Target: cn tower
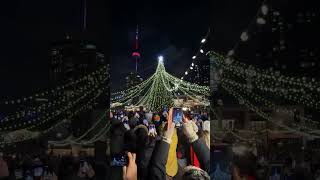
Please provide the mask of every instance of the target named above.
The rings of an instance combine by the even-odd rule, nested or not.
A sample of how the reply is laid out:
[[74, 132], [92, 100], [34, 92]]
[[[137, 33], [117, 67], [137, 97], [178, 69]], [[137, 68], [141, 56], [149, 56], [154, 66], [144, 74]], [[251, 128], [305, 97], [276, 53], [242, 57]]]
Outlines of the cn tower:
[[136, 28], [136, 33], [135, 38], [133, 51], [132, 56], [135, 61], [136, 66], [135, 68], [135, 72], [138, 73], [138, 62], [141, 56], [139, 50], [139, 33], [138, 24]]

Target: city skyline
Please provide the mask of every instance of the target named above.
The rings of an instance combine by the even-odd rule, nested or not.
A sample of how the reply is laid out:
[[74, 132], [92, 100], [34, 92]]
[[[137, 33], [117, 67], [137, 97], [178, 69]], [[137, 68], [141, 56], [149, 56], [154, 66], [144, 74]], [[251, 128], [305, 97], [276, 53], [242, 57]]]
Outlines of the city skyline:
[[132, 50], [132, 45], [134, 41], [136, 26], [139, 25], [140, 61], [140, 68], [141, 72], [137, 72], [145, 79], [149, 77], [156, 69], [158, 56], [163, 55], [165, 65], [168, 71], [178, 76], [182, 76], [192, 62], [192, 56], [195, 54], [199, 47], [201, 39], [205, 36], [210, 26], [210, 1], [203, 1], [196, 3], [186, 2], [182, 4], [175, 2], [165, 1], [152, 3], [145, 1], [129, 2], [124, 4], [115, 2], [113, 6], [115, 12], [112, 18], [113, 35], [112, 38], [113, 47], [111, 55], [111, 77], [112, 87], [111, 91], [122, 90], [125, 86], [125, 77], [131, 72], [135, 72], [135, 64], [131, 57]]

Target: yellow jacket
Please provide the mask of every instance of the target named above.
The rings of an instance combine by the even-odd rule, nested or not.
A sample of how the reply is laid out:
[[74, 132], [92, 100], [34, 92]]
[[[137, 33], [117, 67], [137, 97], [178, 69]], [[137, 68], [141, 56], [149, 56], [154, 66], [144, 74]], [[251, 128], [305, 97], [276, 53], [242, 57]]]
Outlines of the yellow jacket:
[[173, 177], [177, 174], [178, 170], [178, 164], [176, 152], [178, 141], [177, 130], [175, 129], [172, 137], [172, 141], [170, 145], [168, 156], [166, 167], [166, 171], [167, 175]]

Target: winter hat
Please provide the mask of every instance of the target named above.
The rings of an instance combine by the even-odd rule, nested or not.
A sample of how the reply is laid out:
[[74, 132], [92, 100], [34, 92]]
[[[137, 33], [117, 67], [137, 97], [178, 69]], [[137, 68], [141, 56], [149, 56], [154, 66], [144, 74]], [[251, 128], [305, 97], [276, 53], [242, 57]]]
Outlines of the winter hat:
[[197, 167], [193, 166], [188, 166], [183, 169], [183, 174], [182, 179], [187, 180], [199, 179], [204, 180], [210, 180], [210, 178], [209, 174], [205, 171]]
[[139, 129], [144, 129], [146, 132], [147, 134], [149, 132], [148, 128], [144, 125], [139, 125], [134, 128], [134, 132]]
[[154, 115], [153, 118], [153, 120], [158, 122], [159, 120], [160, 122], [160, 116], [158, 115]]

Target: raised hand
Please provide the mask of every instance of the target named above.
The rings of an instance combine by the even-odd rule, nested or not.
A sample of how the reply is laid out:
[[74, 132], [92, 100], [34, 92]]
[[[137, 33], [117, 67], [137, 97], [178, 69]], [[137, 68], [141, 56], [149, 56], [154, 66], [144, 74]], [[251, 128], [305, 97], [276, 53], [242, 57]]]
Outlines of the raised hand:
[[123, 180], [137, 180], [137, 166], [135, 160], [136, 162], [136, 154], [134, 153], [129, 152], [127, 153], [128, 159], [128, 164], [127, 166], [123, 166]]
[[187, 117], [183, 116], [183, 123], [184, 121], [183, 128], [183, 132], [187, 137], [190, 143], [191, 143], [197, 140], [198, 138], [198, 137], [197, 133], [198, 129], [196, 125], [193, 121], [190, 121]]

